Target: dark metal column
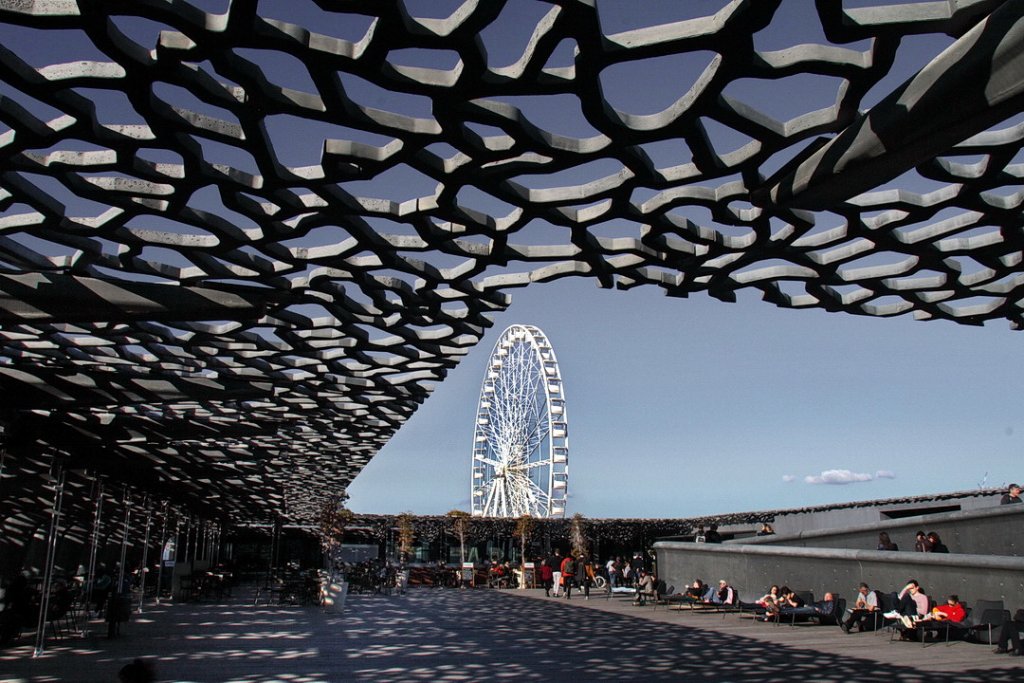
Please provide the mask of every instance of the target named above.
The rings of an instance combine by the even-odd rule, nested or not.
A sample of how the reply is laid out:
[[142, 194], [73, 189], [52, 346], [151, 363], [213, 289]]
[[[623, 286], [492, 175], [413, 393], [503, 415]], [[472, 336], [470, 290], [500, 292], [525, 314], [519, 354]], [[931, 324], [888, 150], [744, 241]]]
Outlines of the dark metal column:
[[139, 588], [140, 592], [139, 600], [137, 608], [137, 612], [141, 614], [145, 593], [146, 579], [148, 572], [148, 568], [147, 564], [150, 538], [150, 534], [152, 518], [152, 509], [147, 495], [145, 500], [146, 514], [146, 520], [143, 545], [143, 552], [140, 567], [140, 584]]
[[44, 652], [46, 628], [54, 568], [56, 550], [65, 480], [65, 470], [58, 456], [55, 452], [52, 456], [51, 476], [54, 482], [54, 497], [51, 509], [51, 517], [47, 540], [47, 550], [41, 594], [41, 605], [37, 624], [36, 643], [33, 657], [38, 657]]
[[166, 545], [168, 541], [167, 534], [167, 522], [170, 511], [168, 501], [163, 504], [163, 518], [160, 536], [160, 543], [158, 557], [158, 570], [157, 575], [155, 605], [159, 605], [162, 587], [162, 579], [164, 567], [164, 554]]
[[[103, 479], [95, 478], [94, 483], [95, 497], [94, 520], [90, 540], [89, 560], [86, 578], [85, 607], [87, 616], [91, 609], [95, 579], [96, 562], [102, 519], [102, 512], [104, 493]], [[84, 620], [87, 627], [88, 620]]]
[[118, 583], [116, 587], [115, 595], [119, 595], [124, 591], [128, 538], [131, 521], [131, 501], [128, 487], [125, 486], [123, 495], [124, 517], [122, 532], [121, 547], [118, 577]]

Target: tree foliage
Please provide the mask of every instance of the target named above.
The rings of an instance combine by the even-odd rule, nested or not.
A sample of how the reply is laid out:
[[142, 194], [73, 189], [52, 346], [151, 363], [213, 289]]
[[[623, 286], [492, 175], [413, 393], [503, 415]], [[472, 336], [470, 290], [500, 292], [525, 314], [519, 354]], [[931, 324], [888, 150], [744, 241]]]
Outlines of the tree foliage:
[[470, 523], [471, 515], [465, 511], [454, 509], [445, 514], [451, 522], [452, 532], [459, 538], [460, 544], [460, 559], [461, 563], [465, 563], [466, 559], [465, 545], [470, 532]]
[[343, 499], [339, 496], [333, 496], [322, 505], [318, 520], [318, 528], [322, 549], [328, 553], [341, 545], [346, 528], [352, 521], [354, 514], [344, 506]]

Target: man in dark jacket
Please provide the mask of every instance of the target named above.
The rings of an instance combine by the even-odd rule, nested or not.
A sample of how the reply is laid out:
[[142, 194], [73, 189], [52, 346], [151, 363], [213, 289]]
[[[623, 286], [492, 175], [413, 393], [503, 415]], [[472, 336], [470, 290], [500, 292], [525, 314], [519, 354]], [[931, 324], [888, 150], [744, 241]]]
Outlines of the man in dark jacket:
[[1021, 492], [1021, 487], [1017, 484], [1014, 483], [1009, 485], [1007, 493], [1002, 496], [1000, 503], [1005, 505], [1008, 504], [1021, 503], [1022, 501], [1020, 496]]

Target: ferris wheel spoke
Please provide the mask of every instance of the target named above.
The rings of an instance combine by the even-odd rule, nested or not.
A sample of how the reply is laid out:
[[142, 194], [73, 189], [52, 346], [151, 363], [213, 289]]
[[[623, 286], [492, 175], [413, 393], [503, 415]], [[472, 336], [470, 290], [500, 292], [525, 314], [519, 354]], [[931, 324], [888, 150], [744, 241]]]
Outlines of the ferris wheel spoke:
[[543, 467], [549, 467], [551, 464], [550, 460], [546, 460], [533, 461], [526, 463], [522, 465], [522, 469], [535, 469]]
[[529, 490], [536, 509], [542, 510], [546, 510], [549, 504], [550, 498], [546, 492], [541, 489], [534, 482], [530, 481]]
[[534, 453], [541, 449], [542, 446], [546, 440], [546, 433], [538, 436], [535, 441], [531, 442], [531, 448], [529, 448], [526, 459], [529, 460], [533, 453]]
[[485, 512], [492, 508], [496, 489], [495, 483], [492, 481], [488, 488], [486, 500], [484, 504], [483, 508]]

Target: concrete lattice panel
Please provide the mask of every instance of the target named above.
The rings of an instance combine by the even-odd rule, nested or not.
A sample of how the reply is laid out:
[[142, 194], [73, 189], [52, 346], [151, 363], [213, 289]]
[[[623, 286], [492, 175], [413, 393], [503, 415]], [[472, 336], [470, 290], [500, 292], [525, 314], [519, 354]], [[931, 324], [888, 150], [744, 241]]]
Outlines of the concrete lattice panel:
[[[776, 306], [980, 324], [998, 318], [1022, 326], [1022, 264], [1022, 1], [977, 0], [849, 7], [840, 1], [676, 3], [691, 13], [667, 24], [611, 29], [601, 4], [581, 0], [436, 3], [374, 0], [245, 2], [0, 0], [0, 382], [13, 453], [52, 447], [72, 454], [72, 462], [188, 504], [211, 501], [237, 519], [277, 512], [309, 520], [321, 500], [342, 490], [481, 336], [514, 288], [569, 276], [592, 278], [604, 287], [658, 286], [674, 297], [702, 291], [726, 302], [751, 289]], [[616, 72], [674, 94], [660, 111], [633, 111], [611, 90]], [[803, 79], [828, 101], [780, 118], [774, 111], [788, 84]], [[905, 76], [897, 70], [900, 47], [926, 37], [941, 47]], [[764, 37], [790, 22], [796, 4], [817, 37], [764, 44]], [[703, 65], [682, 85], [654, 74], [672, 62]], [[751, 82], [771, 94], [751, 101], [741, 86]], [[306, 164], [295, 151], [312, 143], [319, 152]]]

